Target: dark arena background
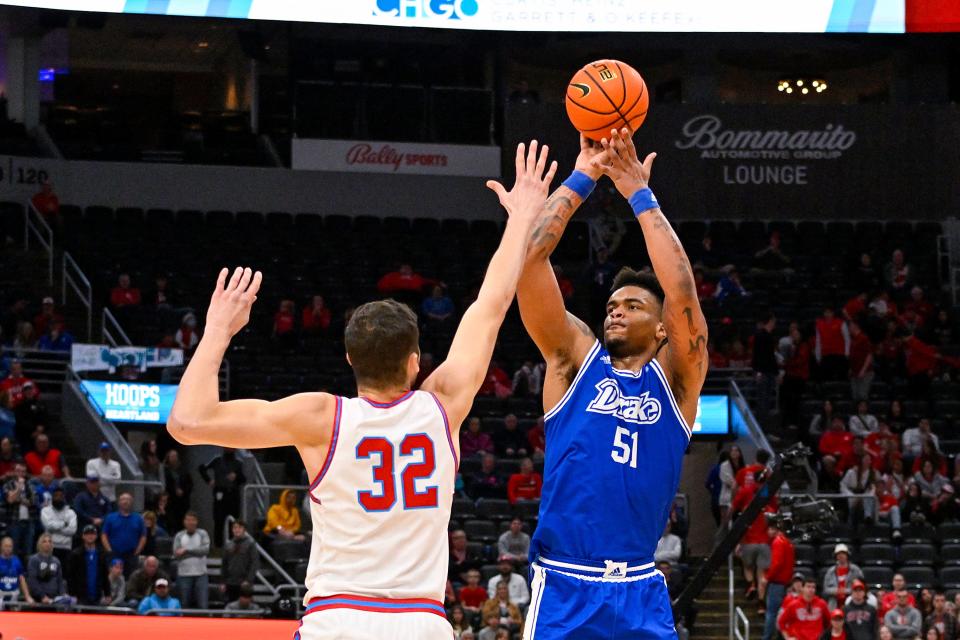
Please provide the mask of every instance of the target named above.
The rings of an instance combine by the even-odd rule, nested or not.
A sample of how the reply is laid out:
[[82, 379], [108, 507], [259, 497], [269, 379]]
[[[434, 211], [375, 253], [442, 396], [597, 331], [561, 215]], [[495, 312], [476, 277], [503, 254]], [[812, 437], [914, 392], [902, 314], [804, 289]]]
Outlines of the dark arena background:
[[[657, 549], [681, 639], [837, 639], [957, 640], [960, 593], [960, 50], [960, 4], [947, 0], [370, 0], [299, 2], [290, 0], [31, 0], [0, 3], [0, 557], [1, 638], [291, 638], [302, 614], [311, 534], [307, 475], [294, 448], [231, 451], [176, 443], [164, 428], [181, 376], [202, 334], [210, 291], [221, 266], [250, 265], [265, 275], [250, 324], [233, 340], [220, 374], [220, 398], [277, 398], [303, 391], [357, 394], [344, 353], [343, 327], [358, 304], [389, 296], [410, 304], [420, 317], [423, 378], [444, 359], [460, 315], [474, 299], [506, 216], [485, 180], [513, 181], [515, 147], [534, 138], [549, 145], [560, 166], [555, 186], [571, 172], [580, 146], [563, 104], [574, 71], [595, 59], [620, 59], [641, 72], [649, 92], [649, 114], [633, 138], [641, 155], [657, 151], [651, 184], [690, 258], [709, 329], [710, 368], [668, 527]], [[519, 615], [490, 628], [482, 611], [500, 611], [493, 588], [505, 570], [527, 578], [526, 536], [536, 529], [544, 449], [541, 359], [514, 306], [506, 318], [487, 378], [461, 434], [461, 460], [450, 526], [450, 565], [445, 604], [458, 640], [520, 638], [531, 595], [527, 583], [510, 592]], [[568, 309], [594, 327], [601, 324], [612, 278], [620, 267], [650, 265], [641, 230], [607, 177], [569, 224], [552, 260]], [[111, 523], [130, 510], [145, 522], [146, 542], [128, 554], [109, 553]], [[196, 513], [209, 544], [183, 557], [181, 532], [188, 510]], [[815, 580], [816, 596], [797, 608], [804, 578]], [[766, 520], [779, 524], [787, 538], [771, 545]]]

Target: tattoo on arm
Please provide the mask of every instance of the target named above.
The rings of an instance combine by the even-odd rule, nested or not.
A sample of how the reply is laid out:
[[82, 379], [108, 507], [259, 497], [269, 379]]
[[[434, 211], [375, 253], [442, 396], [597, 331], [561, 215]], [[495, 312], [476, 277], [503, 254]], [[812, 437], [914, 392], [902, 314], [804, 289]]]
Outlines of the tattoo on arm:
[[544, 212], [536, 226], [532, 235], [531, 246], [535, 249], [552, 253], [559, 241], [570, 218], [579, 205], [574, 205], [571, 199], [561, 194], [557, 191], [548, 198], [545, 204]]

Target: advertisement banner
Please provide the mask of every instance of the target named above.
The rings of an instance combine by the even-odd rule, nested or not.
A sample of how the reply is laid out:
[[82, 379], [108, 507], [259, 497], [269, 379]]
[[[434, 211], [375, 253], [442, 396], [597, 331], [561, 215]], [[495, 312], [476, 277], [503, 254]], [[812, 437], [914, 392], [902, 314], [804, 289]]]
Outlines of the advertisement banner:
[[[722, 105], [705, 108], [688, 105], [653, 105], [634, 139], [639, 153], [657, 152], [651, 184], [669, 217], [688, 219], [736, 218], [747, 219], [881, 219], [899, 217], [937, 220], [960, 206], [960, 112], [954, 105], [892, 106], [883, 105], [829, 106]], [[571, 167], [578, 153], [577, 136], [560, 104], [508, 105], [504, 148], [532, 138], [548, 142], [557, 153], [561, 167]]]
[[110, 421], [161, 424], [166, 424], [179, 385], [83, 380], [80, 385], [94, 407], [102, 417]]
[[312, 171], [464, 176], [495, 177], [500, 175], [500, 148], [493, 146], [477, 146], [311, 139], [294, 139], [292, 145], [292, 169]]
[[42, 613], [7, 611], [2, 613], [0, 628], [3, 638], [26, 640], [53, 640], [95, 638], [135, 638], [139, 640], [168, 640], [176, 638], [228, 638], [232, 640], [261, 640], [265, 638], [290, 638], [296, 631], [300, 623], [295, 620], [276, 620], [120, 615], [61, 613]]
[[729, 400], [727, 395], [704, 395], [699, 398], [696, 418], [691, 431], [694, 436], [721, 436], [728, 435], [730, 431], [729, 406]]
[[515, 31], [723, 32], [869, 32], [902, 33], [904, 29], [905, 0], [729, 0], [723, 3], [712, 0], [318, 0], [309, 3], [300, 0], [12, 0], [2, 4], [77, 10], [256, 19], [459, 29]]
[[71, 351], [71, 366], [76, 372], [95, 371], [107, 371], [113, 374], [118, 367], [129, 366], [135, 366], [141, 371], [151, 368], [178, 366], [182, 366], [184, 362], [183, 349], [164, 349], [140, 347], [111, 347], [104, 345], [73, 343]]

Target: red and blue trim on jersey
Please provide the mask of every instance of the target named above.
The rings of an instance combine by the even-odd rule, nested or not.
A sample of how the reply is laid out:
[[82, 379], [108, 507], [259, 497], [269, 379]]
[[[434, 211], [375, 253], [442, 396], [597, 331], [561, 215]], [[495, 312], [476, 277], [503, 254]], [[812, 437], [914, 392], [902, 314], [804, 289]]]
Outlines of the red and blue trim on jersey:
[[444, 407], [437, 396], [432, 392], [428, 392], [433, 398], [442, 416], [444, 423], [448, 442], [455, 464], [455, 473], [459, 468], [459, 458], [455, 447], [448, 417]]
[[335, 396], [335, 416], [330, 443], [323, 465], [316, 477], [310, 485], [308, 492], [312, 501], [321, 504], [320, 500], [314, 496], [314, 490], [320, 483], [331, 465], [337, 444], [339, 435], [343, 399], [339, 396]]
[[344, 594], [339, 594], [330, 596], [313, 598], [309, 602], [303, 616], [320, 611], [335, 609], [352, 609], [371, 612], [384, 613], [433, 613], [446, 619], [446, 613], [442, 603], [438, 601], [427, 599], [390, 599]]
[[365, 397], [361, 396], [363, 400], [372, 406], [379, 409], [385, 409], [393, 407], [405, 401], [413, 396], [414, 392], [415, 391], [411, 390], [394, 400], [386, 403], [377, 402]]

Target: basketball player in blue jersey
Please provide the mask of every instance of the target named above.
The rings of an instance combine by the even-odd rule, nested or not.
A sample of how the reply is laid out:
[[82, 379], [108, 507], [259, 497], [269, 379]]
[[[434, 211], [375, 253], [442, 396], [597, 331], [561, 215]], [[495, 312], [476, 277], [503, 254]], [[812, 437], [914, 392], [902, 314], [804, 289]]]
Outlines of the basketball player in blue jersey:
[[[654, 564], [654, 552], [669, 516], [707, 368], [707, 326], [699, 304], [690, 261], [648, 186], [655, 153], [640, 161], [627, 128], [596, 145], [582, 139], [575, 172], [548, 200], [533, 235], [517, 292], [523, 323], [547, 362], [544, 392], [546, 443], [544, 480], [538, 525], [531, 546], [532, 597], [524, 632], [524, 640], [676, 638], [667, 585]], [[549, 259], [571, 217], [604, 173], [630, 203], [644, 236], [655, 275], [625, 268], [616, 276], [606, 308], [602, 340], [583, 322], [566, 311]]]

